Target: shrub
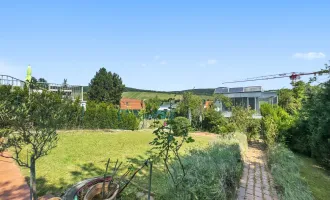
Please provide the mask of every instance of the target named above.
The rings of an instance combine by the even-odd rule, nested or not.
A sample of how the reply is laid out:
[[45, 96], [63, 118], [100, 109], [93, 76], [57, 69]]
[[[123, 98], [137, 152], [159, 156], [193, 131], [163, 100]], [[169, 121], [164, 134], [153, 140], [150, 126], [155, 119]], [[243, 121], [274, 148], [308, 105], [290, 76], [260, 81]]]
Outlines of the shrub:
[[299, 168], [299, 164], [297, 159], [291, 151], [286, 148], [282, 145], [275, 145], [277, 146], [270, 147], [268, 151], [268, 163], [272, 173], [277, 191], [281, 199], [300, 200], [300, 199], [309, 200], [313, 199], [312, 193], [305, 182], [300, 175]]
[[171, 123], [172, 129], [175, 136], [181, 136], [187, 133], [188, 133], [189, 127], [190, 127], [190, 123], [188, 119], [184, 117], [176, 117]]
[[188, 155], [182, 158], [182, 162], [185, 167], [186, 172], [186, 176], [183, 177], [178, 163], [173, 165], [173, 170], [174, 178], [180, 183], [175, 185], [172, 181], [167, 181], [162, 189], [160, 193], [160, 199], [216, 199], [230, 199], [234, 198], [236, 186], [237, 187], [242, 170], [242, 165], [239, 145], [236, 140], [232, 140], [227, 143], [216, 143], [206, 149], [200, 150], [191, 150]]
[[138, 129], [140, 120], [131, 112], [129, 111], [122, 111], [120, 117], [121, 117], [120, 120], [119, 128], [127, 130], [134, 130]]
[[249, 141], [253, 139], [258, 139], [260, 135], [261, 129], [261, 120], [257, 119], [250, 119], [248, 124], [247, 127], [246, 131], [246, 135]]
[[229, 128], [225, 126], [227, 122], [226, 120], [221, 113], [217, 111], [212, 108], [208, 108], [205, 112], [204, 114], [204, 118], [202, 124], [204, 130], [214, 133], [226, 133], [230, 131], [230, 129], [227, 129]]
[[281, 142], [285, 141], [288, 136], [289, 129], [292, 127], [294, 121], [294, 117], [289, 115], [284, 109], [278, 106], [274, 105], [266, 104], [262, 104], [261, 107], [261, 113], [263, 117], [262, 120], [262, 129], [265, 140], [267, 145], [272, 145], [276, 142]]

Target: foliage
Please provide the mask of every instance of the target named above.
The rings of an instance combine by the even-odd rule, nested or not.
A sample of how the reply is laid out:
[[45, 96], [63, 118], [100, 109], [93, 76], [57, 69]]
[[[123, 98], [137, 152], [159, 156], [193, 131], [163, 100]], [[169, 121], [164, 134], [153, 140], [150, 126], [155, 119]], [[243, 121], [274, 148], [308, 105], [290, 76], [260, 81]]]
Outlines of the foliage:
[[272, 173], [278, 194], [281, 199], [299, 200], [301, 199], [308, 200], [312, 200], [313, 198], [312, 194], [310, 190], [305, 182], [300, 175], [299, 164], [298, 160], [291, 151], [286, 148], [282, 145], [277, 145], [269, 148], [268, 153], [268, 159], [269, 159], [268, 163]]
[[127, 111], [121, 111], [120, 116], [121, 117], [120, 120], [119, 126], [121, 129], [128, 130], [137, 130], [139, 126], [139, 119], [135, 116], [133, 112]]
[[234, 131], [233, 129], [229, 130], [228, 131], [227, 121], [225, 117], [219, 112], [212, 108], [208, 108], [204, 111], [203, 115], [204, 114], [202, 125], [203, 129], [209, 132], [220, 134], [221, 133], [225, 133]]
[[183, 95], [182, 101], [179, 103], [176, 109], [178, 116], [181, 116], [191, 119], [191, 125], [193, 128], [197, 128], [200, 127], [201, 123], [200, 118], [202, 114], [202, 108], [203, 110], [202, 104], [202, 100], [199, 96], [195, 95], [190, 92], [185, 92]]
[[[240, 150], [237, 140], [233, 139], [222, 139], [222, 140], [204, 149], [196, 150], [191, 150], [188, 154], [182, 158], [183, 165], [186, 166], [186, 177], [182, 174], [179, 163], [174, 163], [171, 171], [173, 171], [174, 178], [177, 182], [181, 181], [180, 184], [174, 184], [170, 181], [166, 181], [160, 191], [160, 199], [183, 199], [181, 200], [190, 199], [234, 199], [235, 192], [242, 170], [242, 166]], [[244, 143], [247, 143], [245, 139]]]
[[156, 119], [158, 118], [157, 116], [157, 112], [162, 102], [161, 101], [158, 97], [158, 96], [153, 97], [155, 98], [151, 98], [145, 101], [146, 110], [146, 114], [150, 115], [154, 118], [152, 119]]
[[214, 94], [213, 96], [213, 100], [214, 102], [219, 101], [221, 101], [224, 105], [225, 106], [230, 109], [231, 109], [232, 105], [233, 107], [232, 102], [232, 100], [228, 97], [227, 97], [222, 94]]
[[121, 96], [124, 90], [125, 86], [122, 82], [122, 80], [118, 74], [109, 72], [104, 68], [101, 68], [96, 74], [89, 84], [88, 95], [88, 99], [93, 101], [100, 102], [104, 102], [111, 103], [115, 105], [119, 105], [121, 98]]
[[291, 82], [293, 89], [283, 89], [279, 90], [279, 100], [278, 105], [284, 109], [285, 111], [291, 115], [296, 115], [301, 108], [302, 104], [306, 97], [305, 93], [306, 89], [306, 87], [310, 87], [309, 83], [305, 83], [302, 81], [299, 81], [295, 82]]
[[[0, 135], [2, 141], [0, 144], [0, 152], [4, 151], [10, 148], [13, 149], [14, 153], [13, 159], [21, 166], [29, 168], [31, 174], [30, 178], [31, 196], [33, 193], [33, 199], [37, 199], [35, 169], [36, 160], [43, 156], [47, 155], [56, 145], [58, 139], [56, 131], [61, 123], [63, 114], [63, 104], [59, 96], [54, 93], [42, 92], [44, 93], [31, 93], [27, 99], [16, 104], [12, 104], [5, 106], [3, 106], [9, 102], [3, 101], [1, 104], [2, 109], [1, 118], [9, 121], [9, 126], [5, 129], [1, 130]], [[28, 156], [23, 159], [21, 156], [23, 150], [28, 152]]]
[[190, 125], [190, 123], [188, 119], [184, 117], [176, 117], [170, 124], [172, 128], [173, 132], [174, 134], [175, 132], [175, 136], [182, 136], [186, 134], [189, 129]]
[[83, 118], [83, 122], [84, 128], [93, 129], [121, 129], [134, 130], [138, 129], [139, 123], [139, 118], [135, 116], [133, 112], [127, 111], [121, 111], [110, 103], [101, 102], [103, 103], [97, 103], [90, 100], [87, 104], [87, 108], [84, 114]]
[[256, 119], [253, 118], [254, 111], [249, 109], [244, 108], [240, 106], [234, 106], [236, 107], [232, 107], [232, 115], [230, 119], [230, 123], [228, 125], [230, 128], [230, 125], [234, 127], [235, 130], [246, 134], [248, 139], [249, 140], [256, 139], [259, 137], [261, 129], [260, 120]]
[[78, 97], [77, 99], [73, 101], [70, 99], [65, 99], [65, 104], [63, 104], [64, 108], [63, 110], [64, 114], [62, 117], [62, 122], [59, 126], [59, 128], [64, 129], [71, 129], [82, 128], [83, 126], [83, 115], [84, 109], [80, 104], [80, 100]]
[[180, 163], [180, 167], [183, 173], [183, 178], [185, 175], [185, 167], [181, 161], [180, 157], [179, 152], [184, 143], [190, 143], [195, 141], [189, 134], [189, 127], [185, 125], [188, 123], [182, 117], [174, 119], [171, 123], [174, 127], [174, 128], [162, 126], [153, 132], [155, 136], [154, 140], [149, 143], [153, 146], [152, 150], [156, 151], [154, 158], [158, 159], [163, 160], [166, 168], [171, 177], [174, 184], [178, 184], [178, 180], [175, 180], [172, 173], [169, 168], [169, 163], [173, 156], [174, 159]]
[[267, 145], [272, 145], [276, 142], [280, 142], [285, 141], [288, 136], [288, 130], [292, 127], [294, 120], [293, 116], [289, 115], [284, 109], [276, 105], [264, 104], [262, 104], [260, 110], [263, 117], [262, 120], [263, 133], [265, 137], [265, 141]]
[[[317, 88], [309, 87], [307, 91], [307, 98], [303, 105], [303, 106], [299, 113], [300, 114], [295, 126], [292, 131], [292, 139], [291, 137], [289, 143], [293, 148], [293, 149], [303, 153], [309, 153], [325, 166], [330, 167], [330, 131], [329, 133], [330, 125], [330, 109], [329, 107], [330, 103], [330, 99], [329, 95], [330, 91], [330, 80], [321, 85]], [[307, 147], [304, 149], [299, 149], [305, 145]]]
[[240, 106], [236, 106], [232, 108], [232, 115], [230, 119], [233, 123], [238, 131], [245, 133], [247, 132], [247, 129], [250, 122], [253, 119], [252, 116], [254, 112], [252, 110], [244, 108]]

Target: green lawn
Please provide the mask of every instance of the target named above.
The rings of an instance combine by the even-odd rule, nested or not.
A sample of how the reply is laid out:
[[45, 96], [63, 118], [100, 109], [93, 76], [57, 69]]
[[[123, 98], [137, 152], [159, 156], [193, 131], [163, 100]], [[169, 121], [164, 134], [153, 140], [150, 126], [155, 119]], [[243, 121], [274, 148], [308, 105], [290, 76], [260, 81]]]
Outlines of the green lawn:
[[[65, 132], [59, 132], [59, 141], [57, 147], [51, 151], [51, 153], [37, 161], [37, 185], [39, 194], [52, 193], [57, 195], [70, 185], [85, 178], [102, 175], [105, 168], [105, 164], [108, 158], [111, 158], [111, 162], [115, 162], [116, 158], [124, 162], [126, 166], [130, 163], [135, 163], [142, 164], [147, 157], [146, 152], [151, 148], [149, 143], [153, 138], [152, 131], [130, 131], [116, 132], [94, 131], [67, 131]], [[212, 137], [208, 136], [194, 136], [196, 142], [186, 145], [186, 148], [201, 148], [207, 146]], [[24, 169], [24, 173], [28, 176], [28, 171]]]
[[297, 156], [301, 162], [301, 166], [300, 168], [301, 172], [301, 176], [306, 180], [316, 200], [326, 200], [330, 199], [330, 172], [326, 170], [319, 165], [318, 165], [314, 159], [306, 157], [301, 155], [297, 155]]

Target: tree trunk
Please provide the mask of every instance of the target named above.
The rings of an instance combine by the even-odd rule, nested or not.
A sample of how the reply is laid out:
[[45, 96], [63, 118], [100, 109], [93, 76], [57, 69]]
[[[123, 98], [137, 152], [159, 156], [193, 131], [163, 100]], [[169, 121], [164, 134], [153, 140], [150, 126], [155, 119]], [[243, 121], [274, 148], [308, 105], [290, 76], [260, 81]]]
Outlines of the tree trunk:
[[34, 157], [31, 156], [30, 161], [30, 200], [37, 200], [36, 181], [36, 174], [35, 165], [35, 161]]

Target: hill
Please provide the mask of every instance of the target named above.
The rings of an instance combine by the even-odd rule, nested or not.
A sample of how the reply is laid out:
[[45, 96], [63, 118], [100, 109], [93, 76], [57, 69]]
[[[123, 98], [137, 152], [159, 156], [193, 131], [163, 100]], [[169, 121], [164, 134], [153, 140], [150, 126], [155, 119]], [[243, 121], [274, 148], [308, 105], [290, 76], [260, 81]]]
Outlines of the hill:
[[128, 87], [126, 87], [125, 90], [125, 92], [146, 92], [159, 93], [176, 94], [183, 94], [185, 92], [192, 92], [193, 94], [200, 95], [205, 95], [209, 96], [213, 95], [215, 88], [196, 89], [183, 90], [179, 91], [161, 91], [149, 90], [139, 89]]
[[[182, 98], [182, 94], [177, 94], [165, 92], [124, 92], [122, 95], [122, 97], [129, 98], [139, 99], [143, 100], [144, 99], [149, 99], [158, 96], [159, 98], [163, 100], [167, 100], [170, 98], [180, 99]], [[202, 99], [207, 100], [211, 99], [211, 95], [197, 95], [200, 96]]]
[[[126, 87], [123, 94], [122, 93], [122, 97], [127, 98], [141, 99], [141, 100], [145, 99], [149, 99], [158, 96], [160, 99], [164, 100], [168, 100], [170, 98], [181, 99], [184, 92], [191, 92], [194, 94], [201, 96], [202, 99], [206, 100], [210, 99], [213, 94], [214, 90], [215, 89], [210, 88], [206, 89], [194, 89], [178, 91], [159, 91], [149, 90], [139, 89], [128, 87]], [[87, 93], [87, 92], [88, 90], [88, 86], [84, 86], [84, 93]], [[87, 96], [87, 94], [86, 94], [86, 98]]]

